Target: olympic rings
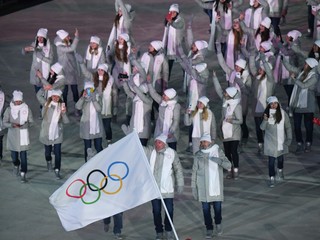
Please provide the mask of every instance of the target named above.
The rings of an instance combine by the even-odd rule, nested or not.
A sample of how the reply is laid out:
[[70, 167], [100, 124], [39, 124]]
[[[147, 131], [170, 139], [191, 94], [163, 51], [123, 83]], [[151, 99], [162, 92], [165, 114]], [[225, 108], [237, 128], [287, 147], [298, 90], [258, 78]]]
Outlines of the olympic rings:
[[[87, 205], [96, 203], [101, 197], [101, 191], [107, 195], [113, 195], [119, 193], [122, 188], [123, 184], [123, 180], [128, 176], [129, 172], [129, 168], [126, 162], [116, 161], [109, 165], [108, 169], [107, 170], [107, 175], [102, 171], [98, 169], [93, 170], [87, 175], [86, 182], [84, 180], [80, 179], [76, 179], [70, 183], [66, 190], [66, 195], [71, 198], [81, 199], [82, 202]], [[116, 174], [111, 174], [110, 175], [111, 167], [115, 165], [116, 164], [121, 164], [125, 166], [127, 171], [126, 170], [126, 174], [122, 177]], [[103, 177], [101, 181], [100, 182], [100, 188], [94, 184], [89, 181], [91, 174], [96, 173], [94, 172], [98, 172], [101, 173]], [[93, 192], [98, 192], [98, 194], [97, 198], [90, 202], [84, 200], [84, 196], [86, 195], [87, 191], [87, 187]], [[114, 191], [113, 192], [105, 190], [109, 182], [109, 179], [120, 182], [119, 183], [119, 188]], [[80, 182], [82, 185], [79, 191], [79, 195], [76, 195], [70, 194], [70, 189], [72, 185], [76, 183], [76, 182]]]
[[120, 186], [119, 187], [116, 191], [112, 192], [108, 192], [106, 191], [101, 187], [104, 180], [106, 180], [107, 183], [107, 179], [108, 177], [103, 178], [101, 182], [100, 181], [100, 186], [102, 189], [102, 190], [105, 194], [112, 195], [117, 193], [121, 190], [122, 186], [122, 179], [120, 178], [121, 177], [115, 174], [111, 174], [110, 176], [113, 176], [117, 177], [120, 182]]
[[89, 179], [92, 173], [96, 172], [100, 172], [104, 177], [103, 179], [106, 179], [105, 184], [102, 186], [101, 187], [99, 190], [101, 190], [106, 187], [108, 182], [106, 176], [101, 170], [97, 169], [93, 170], [88, 174], [87, 179], [87, 185], [91, 191], [99, 191], [96, 189], [91, 188], [90, 184]]
[[122, 176], [122, 180], [123, 180], [127, 177], [129, 173], [129, 169], [128, 165], [124, 162], [117, 161], [115, 162], [114, 162], [109, 166], [108, 171], [108, 177], [114, 181], [119, 181], [120, 179], [121, 178], [117, 179], [113, 179], [115, 178], [111, 177], [110, 172], [111, 167], [115, 164], [122, 164], [126, 167], [127, 171], [127, 172], [123, 178]]

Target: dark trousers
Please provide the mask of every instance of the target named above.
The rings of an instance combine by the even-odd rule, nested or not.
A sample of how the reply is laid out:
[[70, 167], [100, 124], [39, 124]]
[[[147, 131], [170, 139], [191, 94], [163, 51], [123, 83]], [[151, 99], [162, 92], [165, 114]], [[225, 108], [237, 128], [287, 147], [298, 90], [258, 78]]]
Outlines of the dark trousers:
[[313, 137], [313, 121], [314, 113], [298, 113], [294, 112], [293, 116], [294, 124], [294, 129], [296, 138], [296, 142], [301, 142], [302, 144], [303, 140], [301, 127], [302, 121], [302, 117], [304, 117], [304, 123], [306, 131], [306, 142], [308, 142], [312, 143]]
[[[122, 219], [123, 213], [121, 213], [123, 212], [119, 213], [115, 215], [113, 215], [114, 224], [113, 231], [114, 234], [120, 234], [121, 232], [122, 227], [123, 229], [123, 217]], [[104, 224], [110, 224], [111, 222], [111, 217], [103, 219]]]
[[78, 85], [65, 85], [63, 92], [63, 101], [64, 101], [66, 106], [67, 106], [67, 102], [68, 90], [68, 86], [70, 86], [73, 96], [73, 100], [75, 104], [79, 99]]
[[[19, 166], [21, 164], [21, 172], [27, 173], [27, 151], [21, 151], [19, 152], [15, 151], [11, 151], [11, 155], [12, 161], [15, 167]], [[20, 156], [20, 160], [19, 159], [19, 154]], [[20, 161], [21, 160], [21, 162]]]
[[249, 132], [248, 127], [246, 123], [246, 115], [243, 115], [243, 123], [241, 124], [242, 136], [243, 139], [248, 139], [249, 135]]
[[293, 84], [288, 85], [288, 84], [284, 85], [283, 85], [288, 98], [288, 105], [289, 107], [290, 100], [294, 86]]
[[264, 143], [263, 132], [260, 128], [260, 126], [263, 120], [263, 117], [254, 117], [256, 130], [256, 134], [258, 142], [259, 143]]
[[238, 168], [239, 166], [239, 158], [238, 149], [239, 141], [235, 140], [236, 141], [231, 141], [223, 142], [225, 153], [226, 156], [232, 164], [233, 168]]
[[278, 157], [273, 157], [269, 156], [268, 158], [269, 162], [268, 160], [269, 175], [270, 177], [275, 176], [275, 162], [277, 159], [277, 168], [279, 169], [283, 169], [283, 165], [284, 159], [283, 155], [282, 155]]
[[170, 80], [172, 68], [173, 68], [174, 60], [168, 60], [169, 70], [169, 80]]
[[[161, 217], [162, 204], [160, 199], [155, 199], [151, 201], [153, 210], [153, 216], [155, 228], [156, 232], [159, 233], [163, 232], [162, 215]], [[173, 219], [173, 209], [174, 211], [173, 204], [173, 198], [166, 198], [164, 199], [165, 205], [166, 207], [170, 216], [171, 220]], [[172, 231], [172, 227], [169, 221], [167, 214], [165, 214], [164, 224], [165, 230], [166, 231]]]
[[177, 150], [177, 142], [169, 142], [171, 143], [167, 143], [169, 147], [175, 150]]
[[222, 207], [222, 202], [220, 201], [216, 201], [214, 202], [202, 202], [202, 206], [203, 214], [205, 225], [207, 230], [213, 230], [213, 223], [211, 213], [211, 204], [213, 207], [215, 224], [221, 224], [222, 218], [222, 210], [221, 205]]
[[189, 127], [188, 135], [189, 143], [192, 143], [192, 135], [193, 129], [193, 125], [192, 123]]
[[140, 138], [140, 141], [143, 146], [147, 146], [148, 140], [147, 138]]
[[212, 21], [212, 17], [213, 13], [212, 15], [212, 9], [203, 9], [203, 10], [208, 16], [211, 24]]
[[4, 135], [0, 135], [0, 160], [2, 160], [3, 156], [3, 139]]
[[312, 13], [312, 8], [309, 4], [308, 7], [308, 29], [310, 29], [310, 32], [311, 36], [313, 35], [314, 29], [314, 15]]
[[102, 118], [103, 125], [105, 130], [106, 138], [108, 140], [112, 140], [112, 131], [111, 126], [112, 118]]
[[[54, 144], [53, 147], [55, 158], [55, 162], [54, 169], [56, 169], [60, 170], [61, 166], [61, 143], [57, 144]], [[52, 145], [44, 145], [45, 147], [45, 155], [46, 161], [51, 161], [52, 159], [51, 153], [52, 151]]]
[[102, 145], [102, 138], [94, 138], [96, 139], [84, 139], [84, 147], [85, 161], [87, 161], [87, 149], [91, 148], [92, 146], [92, 140], [93, 140], [95, 149], [97, 153], [103, 150]]
[[281, 35], [281, 31], [279, 26], [281, 18], [279, 17], [270, 17], [271, 21], [271, 22], [272, 27], [273, 25], [274, 33], [281, 38], [281, 42], [282, 40]]

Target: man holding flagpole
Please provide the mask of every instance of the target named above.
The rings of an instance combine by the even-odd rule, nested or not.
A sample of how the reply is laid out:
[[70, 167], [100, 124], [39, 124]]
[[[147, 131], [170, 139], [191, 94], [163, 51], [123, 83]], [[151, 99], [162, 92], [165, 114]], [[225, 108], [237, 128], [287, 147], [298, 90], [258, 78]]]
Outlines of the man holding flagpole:
[[[173, 219], [173, 207], [174, 187], [176, 184], [178, 193], [183, 193], [184, 183], [183, 171], [177, 152], [169, 147], [166, 142], [167, 138], [165, 135], [161, 135], [156, 138], [154, 142], [154, 146], [150, 146], [144, 147], [145, 152], [150, 164], [151, 170], [153, 174], [160, 191], [171, 220]], [[161, 213], [161, 200], [162, 199], [158, 198], [151, 201], [153, 210], [153, 214], [154, 222], [156, 233], [156, 240], [160, 240], [163, 239], [163, 227]], [[172, 222], [168, 218], [167, 213], [164, 220], [164, 228], [166, 232], [166, 239], [170, 240], [174, 240], [174, 235], [172, 231]]]

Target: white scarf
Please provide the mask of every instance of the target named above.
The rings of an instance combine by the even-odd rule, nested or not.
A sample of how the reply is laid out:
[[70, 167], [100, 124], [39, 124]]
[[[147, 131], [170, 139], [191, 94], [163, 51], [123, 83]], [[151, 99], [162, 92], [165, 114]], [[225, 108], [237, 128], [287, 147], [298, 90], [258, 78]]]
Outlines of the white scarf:
[[[174, 160], [174, 150], [170, 148], [166, 148], [166, 149], [163, 154], [164, 154], [163, 162], [162, 167], [160, 188], [161, 193], [170, 193], [174, 192], [173, 182], [171, 177], [172, 173], [172, 164]], [[151, 154], [150, 161], [150, 165], [152, 173], [154, 173], [154, 169], [156, 160], [157, 154], [156, 150], [154, 149]]]
[[92, 69], [96, 69], [98, 64], [103, 50], [102, 47], [99, 47], [98, 49], [98, 53], [97, 55], [93, 53], [90, 53], [90, 45], [89, 45], [86, 52], [86, 59], [87, 61], [91, 61], [92, 65], [90, 66]]
[[144, 104], [142, 100], [140, 99], [138, 95], [136, 95], [133, 100], [133, 102], [135, 109], [134, 120], [133, 124], [134, 124], [133, 128], [135, 128], [139, 134], [140, 133], [143, 132], [144, 122]]
[[[48, 78], [50, 70], [50, 64], [38, 58], [36, 58], [37, 62], [41, 62], [41, 66], [42, 74], [45, 79]], [[50, 54], [50, 50], [51, 46], [49, 39], [47, 39], [47, 45], [42, 47], [41, 46], [41, 50], [45, 57], [48, 58]]]
[[169, 55], [176, 55], [176, 44], [177, 46], [176, 37], [176, 29], [170, 25], [165, 27], [165, 32], [164, 37], [162, 42], [167, 44], [165, 45], [167, 50], [166, 54]]
[[[220, 190], [220, 186], [219, 167], [217, 163], [208, 159], [209, 169], [208, 168], [209, 182], [209, 196], [218, 196], [221, 194]], [[219, 146], [216, 144], [213, 145], [213, 146], [208, 149], [202, 149], [201, 151], [204, 153], [209, 153], [209, 158], [212, 157], [219, 157]]]
[[[153, 87], [155, 87], [155, 84], [160, 72], [162, 64], [164, 60], [164, 54], [156, 54], [158, 55], [154, 56], [153, 77], [152, 82]], [[144, 67], [146, 73], [148, 74], [149, 66], [151, 58], [151, 56], [147, 53], [143, 54], [143, 55], [141, 59], [141, 62], [143, 62], [145, 66]]]
[[[19, 123], [20, 125], [24, 125], [28, 120], [29, 113], [29, 109], [27, 105], [24, 103], [23, 103], [19, 105], [14, 105], [14, 103], [12, 102], [10, 102], [11, 114], [12, 117], [15, 121], [19, 116]], [[28, 129], [19, 129], [20, 131], [20, 144], [21, 146], [25, 146], [30, 144], [29, 138], [29, 134]]]
[[61, 108], [60, 104], [55, 102], [51, 101], [49, 105], [48, 104], [48, 108], [50, 108], [53, 106], [54, 108], [51, 121], [49, 127], [49, 131], [48, 136], [50, 141], [53, 141], [59, 137], [59, 130], [58, 123], [60, 118], [61, 112]]
[[194, 111], [195, 108], [197, 104], [197, 100], [199, 99], [198, 87], [197, 82], [196, 80], [192, 78], [190, 82], [189, 89], [189, 110]]
[[[308, 99], [308, 88], [302, 89], [296, 84], [294, 84], [294, 86], [290, 100], [290, 101], [289, 105], [292, 107], [302, 108], [306, 108], [307, 107]], [[314, 71], [310, 71], [307, 76], [304, 82], [308, 81], [315, 73]], [[296, 81], [300, 81], [301, 75], [302, 77], [303, 72], [301, 72], [298, 76]], [[298, 91], [299, 90], [299, 94], [297, 97]], [[298, 98], [298, 99], [295, 98], [299, 97]]]
[[229, 31], [228, 38], [227, 47], [226, 62], [228, 66], [232, 69], [234, 69], [235, 65], [234, 66], [235, 61], [234, 56], [235, 56], [234, 47], [234, 40], [235, 36], [232, 29]]
[[267, 104], [266, 100], [267, 98], [267, 76], [264, 77], [264, 79], [260, 80], [260, 76], [261, 78], [260, 74], [257, 78], [260, 82], [258, 88], [257, 99], [257, 103], [255, 108], [255, 112], [257, 113], [261, 113], [264, 112], [265, 109]]
[[[169, 134], [170, 128], [172, 124], [173, 120], [173, 111], [177, 102], [176, 100], [170, 100], [165, 103], [166, 105], [164, 115], [163, 128], [162, 133], [167, 136]], [[165, 105], [162, 102], [161, 106]]]
[[[284, 133], [284, 120], [285, 122], [284, 115], [285, 117], [284, 112], [281, 108], [281, 113], [282, 117], [281, 121], [278, 123], [276, 127], [277, 127], [277, 149], [278, 151], [282, 151], [283, 150], [284, 138], [285, 134]], [[269, 114], [268, 122], [271, 126], [272, 125], [276, 124], [275, 121], [275, 117], [274, 119], [273, 114], [275, 114], [275, 111], [271, 111], [275, 109], [270, 109]]]
[[114, 41], [117, 40], [118, 36], [122, 33], [126, 32], [123, 25], [123, 16], [121, 16], [119, 20], [119, 23], [117, 29], [113, 23], [113, 26], [111, 32], [109, 36], [108, 42], [108, 46], [110, 46], [110, 48], [113, 48], [114, 44]]
[[[230, 75], [229, 81], [230, 85], [231, 86], [232, 86], [236, 87], [239, 92], [241, 92], [240, 86], [236, 83], [234, 82], [236, 75], [236, 71], [233, 71]], [[242, 82], [245, 84], [247, 82], [249, 74], [249, 72], [246, 68], [242, 73], [241, 78]]]
[[98, 115], [96, 110], [92, 101], [91, 100], [89, 104], [90, 116], [89, 129], [90, 127], [89, 133], [93, 135], [100, 133], [100, 129]]
[[233, 134], [233, 124], [226, 121], [228, 118], [232, 117], [234, 111], [237, 105], [239, 104], [240, 100], [241, 99], [229, 99], [224, 102], [223, 107], [226, 108], [225, 117], [222, 124], [222, 130], [224, 139], [231, 138]]
[[[210, 112], [208, 110], [208, 118], [205, 122], [205, 120], [202, 121], [202, 126], [200, 124], [201, 122], [201, 118], [202, 112], [200, 112], [199, 109], [195, 115], [194, 114], [193, 121], [193, 126], [192, 137], [195, 138], [200, 138], [203, 134], [207, 134], [211, 135], [211, 126], [212, 116]], [[202, 127], [202, 129], [200, 128]], [[200, 131], [202, 130], [202, 132]]]
[[114, 81], [113, 77], [109, 75], [109, 79], [107, 84], [106, 87], [102, 93], [102, 109], [101, 114], [104, 115], [110, 115], [111, 113], [112, 108], [111, 110], [112, 99], [111, 94], [112, 96], [112, 86]]
[[251, 8], [247, 9], [245, 12], [245, 17], [244, 21], [247, 27], [254, 28], [252, 29], [257, 30], [259, 27], [262, 20], [261, 18], [262, 14], [262, 7], [258, 7], [257, 9]]

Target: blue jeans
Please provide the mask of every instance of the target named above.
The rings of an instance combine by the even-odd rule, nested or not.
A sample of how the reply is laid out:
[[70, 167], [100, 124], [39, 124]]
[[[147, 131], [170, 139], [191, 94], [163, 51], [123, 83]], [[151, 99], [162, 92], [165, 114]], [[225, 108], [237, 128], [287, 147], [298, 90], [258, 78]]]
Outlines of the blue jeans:
[[205, 225], [207, 230], [213, 230], [213, 223], [211, 213], [211, 207], [210, 207], [212, 204], [214, 211], [214, 216], [215, 224], [221, 224], [222, 218], [222, 202], [220, 201], [216, 201], [212, 202], [202, 202], [202, 207]]
[[277, 168], [279, 169], [283, 169], [283, 166], [284, 158], [282, 154], [281, 156], [277, 157], [278, 158], [269, 156], [268, 158], [269, 160], [268, 164], [269, 170], [269, 176], [272, 177], [270, 176], [275, 176], [275, 162], [277, 159]]
[[[123, 221], [122, 219], [123, 213], [119, 213], [113, 216], [114, 224], [113, 233], [116, 234], [121, 234], [121, 230], [123, 227]], [[110, 217], [103, 219], [104, 224], [110, 224], [111, 222], [111, 217]]]
[[[54, 169], [56, 169], [60, 170], [61, 166], [61, 143], [59, 144], [54, 144], [53, 147], [55, 158], [55, 162]], [[51, 153], [52, 151], [52, 145], [44, 145], [45, 147], [45, 155], [46, 161], [51, 161], [52, 159]]]
[[[71, 89], [73, 96], [73, 100], [75, 104], [79, 99], [78, 85], [74, 84], [76, 85], [69, 85], [71, 88]], [[66, 106], [67, 106], [67, 102], [68, 90], [68, 85], [66, 85], [65, 86], [63, 90], [63, 101], [64, 101]]]
[[301, 126], [302, 121], [302, 117], [304, 117], [304, 123], [306, 130], [306, 142], [308, 142], [312, 143], [313, 137], [313, 121], [314, 113], [295, 113], [295, 111], [293, 115], [294, 125], [294, 129], [296, 138], [296, 142], [303, 142]]
[[[160, 199], [155, 199], [151, 201], [153, 210], [153, 216], [155, 228], [156, 232], [159, 233], [163, 232], [162, 216], [161, 215], [162, 204]], [[172, 221], [173, 221], [173, 209], [174, 211], [173, 204], [173, 198], [165, 198], [164, 201], [169, 214]], [[169, 221], [167, 214], [165, 214], [164, 222], [165, 230], [166, 231], [172, 231], [172, 227]]]
[[20, 153], [21, 167], [21, 172], [27, 173], [27, 151], [21, 151], [19, 152], [15, 151], [11, 151], [11, 156], [14, 166], [16, 166], [16, 167], [20, 165], [20, 162], [18, 157]]
[[108, 140], [112, 140], [112, 133], [111, 124], [112, 118], [102, 118], [102, 120], [104, 127], [106, 135], [106, 139]]
[[[93, 138], [94, 144], [94, 146], [97, 153], [103, 150], [102, 145], [102, 138], [95, 138], [94, 140]], [[90, 148], [91, 148], [92, 144], [92, 140], [90, 139], [84, 139], [84, 150], [85, 158], [85, 162], [87, 162], [87, 149]]]

